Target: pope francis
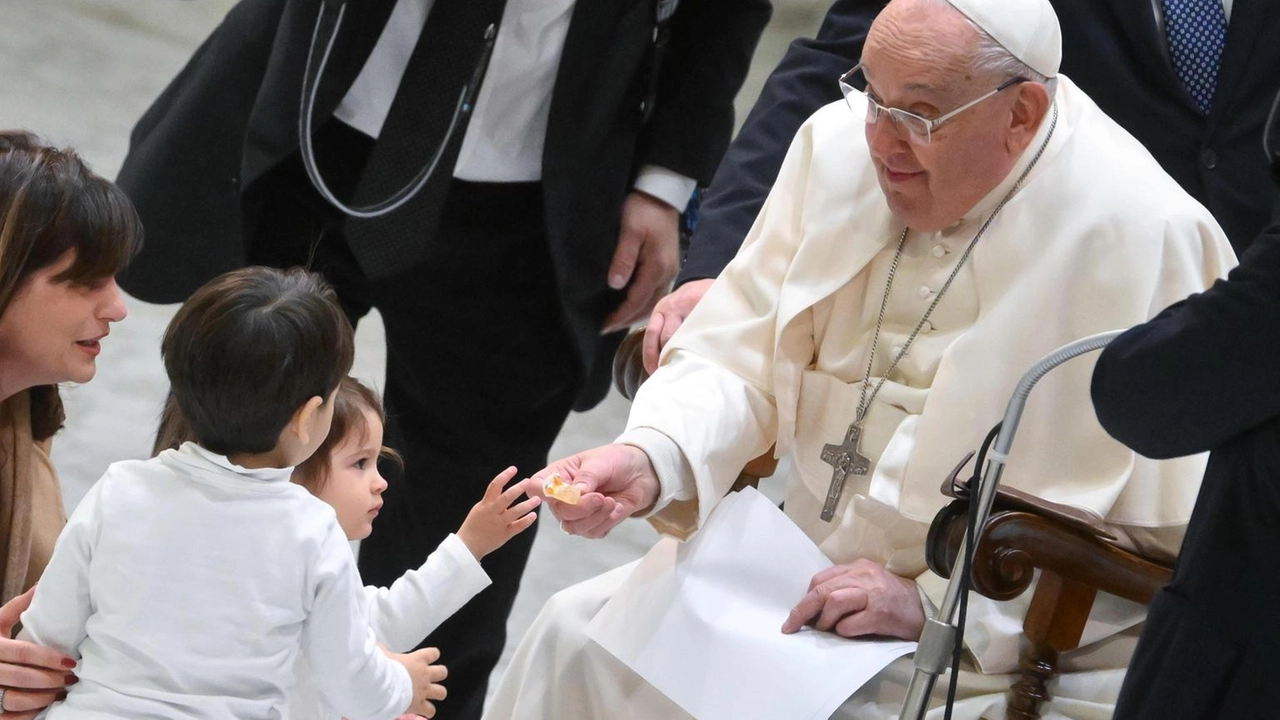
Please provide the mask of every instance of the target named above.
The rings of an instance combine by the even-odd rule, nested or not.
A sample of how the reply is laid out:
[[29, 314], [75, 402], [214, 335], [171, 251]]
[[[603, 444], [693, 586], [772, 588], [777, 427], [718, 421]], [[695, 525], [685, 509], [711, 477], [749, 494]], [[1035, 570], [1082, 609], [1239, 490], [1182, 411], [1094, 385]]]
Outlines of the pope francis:
[[[785, 634], [806, 625], [845, 637], [872, 635], [916, 639], [946, 586], [924, 563], [927, 524], [946, 500], [937, 489], [953, 464], [997, 422], [1020, 375], [1040, 357], [1080, 336], [1134, 325], [1223, 275], [1236, 262], [1225, 237], [1207, 211], [1180, 189], [1141, 146], [1058, 71], [1062, 48], [1057, 20], [1047, 0], [893, 0], [870, 29], [861, 63], [841, 79], [848, 101], [822, 108], [799, 131], [767, 201], [740, 252], [664, 350], [660, 369], [641, 389], [619, 441], [558, 461], [526, 482], [531, 495], [555, 471], [585, 491], [579, 505], [548, 501], [567, 532], [600, 538], [625, 517], [643, 516], [662, 532], [685, 538], [698, 529], [747, 461], [771, 448], [793, 457], [784, 511], [834, 562], [779, 624]], [[1090, 359], [1078, 359], [1045, 378], [1025, 412], [1003, 481], [1042, 497], [1100, 515], [1121, 541], [1149, 556], [1176, 556], [1205, 464], [1202, 457], [1154, 463], [1108, 438], [1089, 404]], [[685, 718], [689, 715], [584, 635], [585, 627], [630, 572], [623, 567], [554, 596], [524, 639], [488, 713], [488, 718]], [[1141, 608], [1101, 596], [1093, 612], [1112, 621], [1061, 660], [1062, 673], [1042, 710], [1044, 718], [1109, 718], [1141, 620]], [[956, 718], [1002, 718], [1028, 594], [1005, 604], [973, 597]], [[896, 718], [912, 665], [904, 658], [892, 664], [841, 706], [838, 718]]]

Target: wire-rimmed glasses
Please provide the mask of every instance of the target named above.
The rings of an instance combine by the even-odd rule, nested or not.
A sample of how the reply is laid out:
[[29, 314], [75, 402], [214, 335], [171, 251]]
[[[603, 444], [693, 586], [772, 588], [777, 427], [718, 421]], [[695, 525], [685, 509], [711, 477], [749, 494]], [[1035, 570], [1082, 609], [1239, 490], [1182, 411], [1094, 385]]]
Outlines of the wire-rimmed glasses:
[[856, 94], [866, 100], [866, 123], [870, 125], [875, 124], [883, 113], [887, 113], [890, 119], [900, 127], [906, 130], [910, 140], [917, 145], [926, 145], [930, 143], [933, 131], [962, 112], [1012, 86], [1030, 81], [1026, 78], [1015, 77], [973, 100], [955, 109], [936, 118], [929, 119], [901, 109], [883, 106], [868, 94], [854, 86], [856, 76], [862, 73], [860, 63], [840, 77], [839, 84], [847, 103], [856, 113], [857, 109], [851, 99], [851, 95]]

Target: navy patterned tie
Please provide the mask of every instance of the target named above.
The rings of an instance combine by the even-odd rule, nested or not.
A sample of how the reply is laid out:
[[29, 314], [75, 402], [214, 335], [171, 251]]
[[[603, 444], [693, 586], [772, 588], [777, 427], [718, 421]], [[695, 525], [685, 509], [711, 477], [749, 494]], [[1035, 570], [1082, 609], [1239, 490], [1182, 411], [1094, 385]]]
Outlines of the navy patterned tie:
[[1211, 108], [1221, 56], [1225, 43], [1226, 21], [1222, 0], [1162, 0], [1167, 41], [1175, 70], [1200, 111], [1207, 114]]

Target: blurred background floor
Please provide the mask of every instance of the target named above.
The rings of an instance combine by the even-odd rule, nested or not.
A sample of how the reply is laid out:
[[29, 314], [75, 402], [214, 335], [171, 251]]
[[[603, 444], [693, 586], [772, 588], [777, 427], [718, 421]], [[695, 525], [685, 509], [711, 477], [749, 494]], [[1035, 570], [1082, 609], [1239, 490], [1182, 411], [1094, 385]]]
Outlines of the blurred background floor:
[[[132, 125], [234, 3], [228, 0], [6, 0], [0, 40], [0, 128], [26, 128], [54, 143], [75, 147], [100, 174], [114, 179], [126, 152]], [[97, 377], [89, 384], [64, 389], [68, 418], [66, 429], [55, 439], [54, 459], [59, 469], [69, 511], [112, 461], [147, 456], [167, 384], [159, 358], [159, 339], [176, 306], [151, 305], [130, 299], [130, 314], [104, 342]], [[641, 556], [657, 537], [645, 522], [626, 522], [602, 541], [589, 541], [562, 535], [554, 522], [542, 523], [510, 621], [507, 650], [496, 672], [500, 674], [511, 651], [548, 597], [559, 589]], [[739, 122], [751, 106], [761, 84], [793, 38], [814, 33], [827, 4], [821, 0], [774, 0], [774, 15], [757, 52], [750, 75], [737, 100]], [[628, 402], [614, 393], [592, 411], [570, 416], [550, 454], [554, 458], [611, 441], [624, 426]], [[355, 374], [381, 389], [385, 356], [381, 321], [374, 311], [358, 327]], [[775, 482], [763, 488], [771, 495], [779, 492]], [[526, 475], [537, 468], [521, 468]]]

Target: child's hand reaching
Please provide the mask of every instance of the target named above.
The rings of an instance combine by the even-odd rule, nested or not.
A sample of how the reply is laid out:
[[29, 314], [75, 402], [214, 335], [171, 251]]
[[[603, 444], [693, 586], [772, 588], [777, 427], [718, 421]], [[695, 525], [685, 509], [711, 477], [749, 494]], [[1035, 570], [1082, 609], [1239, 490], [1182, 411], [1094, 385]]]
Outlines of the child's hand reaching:
[[509, 467], [493, 479], [487, 488], [484, 497], [472, 508], [457, 534], [478, 561], [504, 544], [518, 533], [530, 527], [537, 518], [533, 511], [541, 502], [541, 498], [533, 497], [517, 504], [511, 505], [523, 494], [523, 487], [520, 482], [505, 490], [502, 488], [516, 475], [516, 467]]
[[437, 648], [425, 648], [408, 654], [397, 654], [382, 650], [389, 658], [405, 666], [411, 678], [413, 690], [413, 700], [407, 711], [410, 716], [419, 715], [428, 718], [433, 718], [437, 710], [431, 701], [441, 701], [447, 696], [447, 690], [440, 684], [447, 676], [447, 669], [442, 665], [435, 664], [441, 655]]

